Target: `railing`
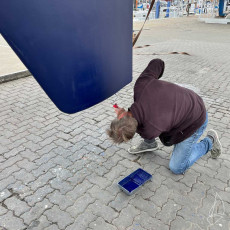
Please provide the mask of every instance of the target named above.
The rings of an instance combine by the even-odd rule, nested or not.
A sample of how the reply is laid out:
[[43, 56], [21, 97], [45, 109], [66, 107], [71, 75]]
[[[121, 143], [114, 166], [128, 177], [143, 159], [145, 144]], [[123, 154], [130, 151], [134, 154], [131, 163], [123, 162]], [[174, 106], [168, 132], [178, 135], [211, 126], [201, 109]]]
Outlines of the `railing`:
[[[160, 13], [159, 17], [160, 19], [165, 18], [175, 18], [182, 17], [187, 15], [186, 8], [182, 6], [171, 6], [169, 9], [169, 13], [170, 14], [166, 15], [167, 7], [161, 7], [160, 9]], [[214, 4], [208, 7], [198, 8], [196, 8], [190, 9], [189, 14], [198, 15], [200, 19], [201, 18], [210, 18], [218, 16], [218, 7]], [[134, 18], [132, 19], [135, 21], [144, 21], [146, 17], [148, 11], [146, 10], [141, 10], [137, 11], [134, 11], [133, 14]], [[150, 14], [148, 20], [153, 20], [155, 19], [155, 15], [156, 13], [154, 9]]]
[[[183, 9], [182, 11], [181, 7], [174, 7], [174, 6], [169, 8], [169, 13], [168, 18], [172, 18], [181, 17], [183, 16]], [[133, 21], [144, 21], [146, 17], [148, 11], [146, 10], [144, 11], [134, 11], [133, 15], [134, 15]], [[160, 12], [159, 18], [166, 18], [166, 15], [167, 7], [161, 7]], [[155, 18], [155, 14], [156, 14], [155, 10], [154, 10], [150, 13], [148, 21], [149, 20], [154, 20]]]

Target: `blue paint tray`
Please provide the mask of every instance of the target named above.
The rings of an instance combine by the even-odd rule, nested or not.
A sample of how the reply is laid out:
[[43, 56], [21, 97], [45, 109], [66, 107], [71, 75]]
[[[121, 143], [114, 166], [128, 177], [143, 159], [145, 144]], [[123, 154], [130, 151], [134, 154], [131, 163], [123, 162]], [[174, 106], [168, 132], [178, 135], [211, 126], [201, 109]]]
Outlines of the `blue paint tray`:
[[140, 168], [138, 169], [123, 179], [119, 182], [118, 181], [118, 185], [126, 194], [131, 195], [135, 192], [146, 182], [152, 178], [152, 175]]

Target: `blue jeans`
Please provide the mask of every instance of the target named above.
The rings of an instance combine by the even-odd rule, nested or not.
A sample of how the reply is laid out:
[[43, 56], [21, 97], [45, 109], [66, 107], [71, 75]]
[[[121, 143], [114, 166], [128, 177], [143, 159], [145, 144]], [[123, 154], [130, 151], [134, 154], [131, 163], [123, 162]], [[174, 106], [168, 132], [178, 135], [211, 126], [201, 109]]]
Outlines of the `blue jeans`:
[[208, 114], [206, 114], [206, 120], [202, 126], [191, 136], [185, 140], [179, 143], [174, 145], [174, 147], [172, 155], [170, 160], [169, 167], [172, 172], [176, 174], [182, 174], [190, 167], [200, 158], [208, 152], [212, 147], [212, 142], [210, 138], [206, 136], [201, 142], [197, 143], [207, 126], [208, 122]]

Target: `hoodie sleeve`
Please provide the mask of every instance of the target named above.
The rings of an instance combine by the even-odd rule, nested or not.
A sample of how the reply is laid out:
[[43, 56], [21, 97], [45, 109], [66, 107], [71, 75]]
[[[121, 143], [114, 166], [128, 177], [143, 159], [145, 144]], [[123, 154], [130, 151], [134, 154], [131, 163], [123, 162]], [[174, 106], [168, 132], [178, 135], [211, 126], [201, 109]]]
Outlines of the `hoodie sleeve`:
[[134, 87], [134, 101], [136, 101], [139, 97], [145, 88], [145, 87], [151, 80], [156, 79], [160, 79], [162, 76], [164, 72], [164, 68], [165, 66], [164, 61], [163, 61], [160, 59], [153, 59], [142, 73], [137, 80]]
[[162, 76], [163, 75], [165, 66], [164, 61], [163, 61], [160, 59], [153, 59], [153, 61], [152, 59], [146, 68], [142, 73], [140, 76], [140, 78], [143, 77], [152, 77], [156, 79], [160, 79]]

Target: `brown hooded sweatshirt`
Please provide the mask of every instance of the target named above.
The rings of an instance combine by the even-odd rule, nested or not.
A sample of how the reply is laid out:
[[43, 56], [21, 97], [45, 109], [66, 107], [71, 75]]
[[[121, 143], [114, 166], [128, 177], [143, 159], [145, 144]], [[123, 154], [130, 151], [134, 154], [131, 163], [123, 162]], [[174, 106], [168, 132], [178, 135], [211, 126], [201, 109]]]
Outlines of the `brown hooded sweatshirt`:
[[138, 122], [137, 132], [142, 138], [150, 140], [154, 138], [159, 137], [161, 141], [164, 145], [169, 146], [181, 142], [192, 135], [205, 121], [206, 117], [206, 111], [204, 103], [200, 96], [191, 90], [163, 80], [159, 80], [163, 74], [164, 70], [164, 62], [160, 59], [153, 59], [137, 80], [134, 87], [134, 102], [129, 109], [134, 117]]

